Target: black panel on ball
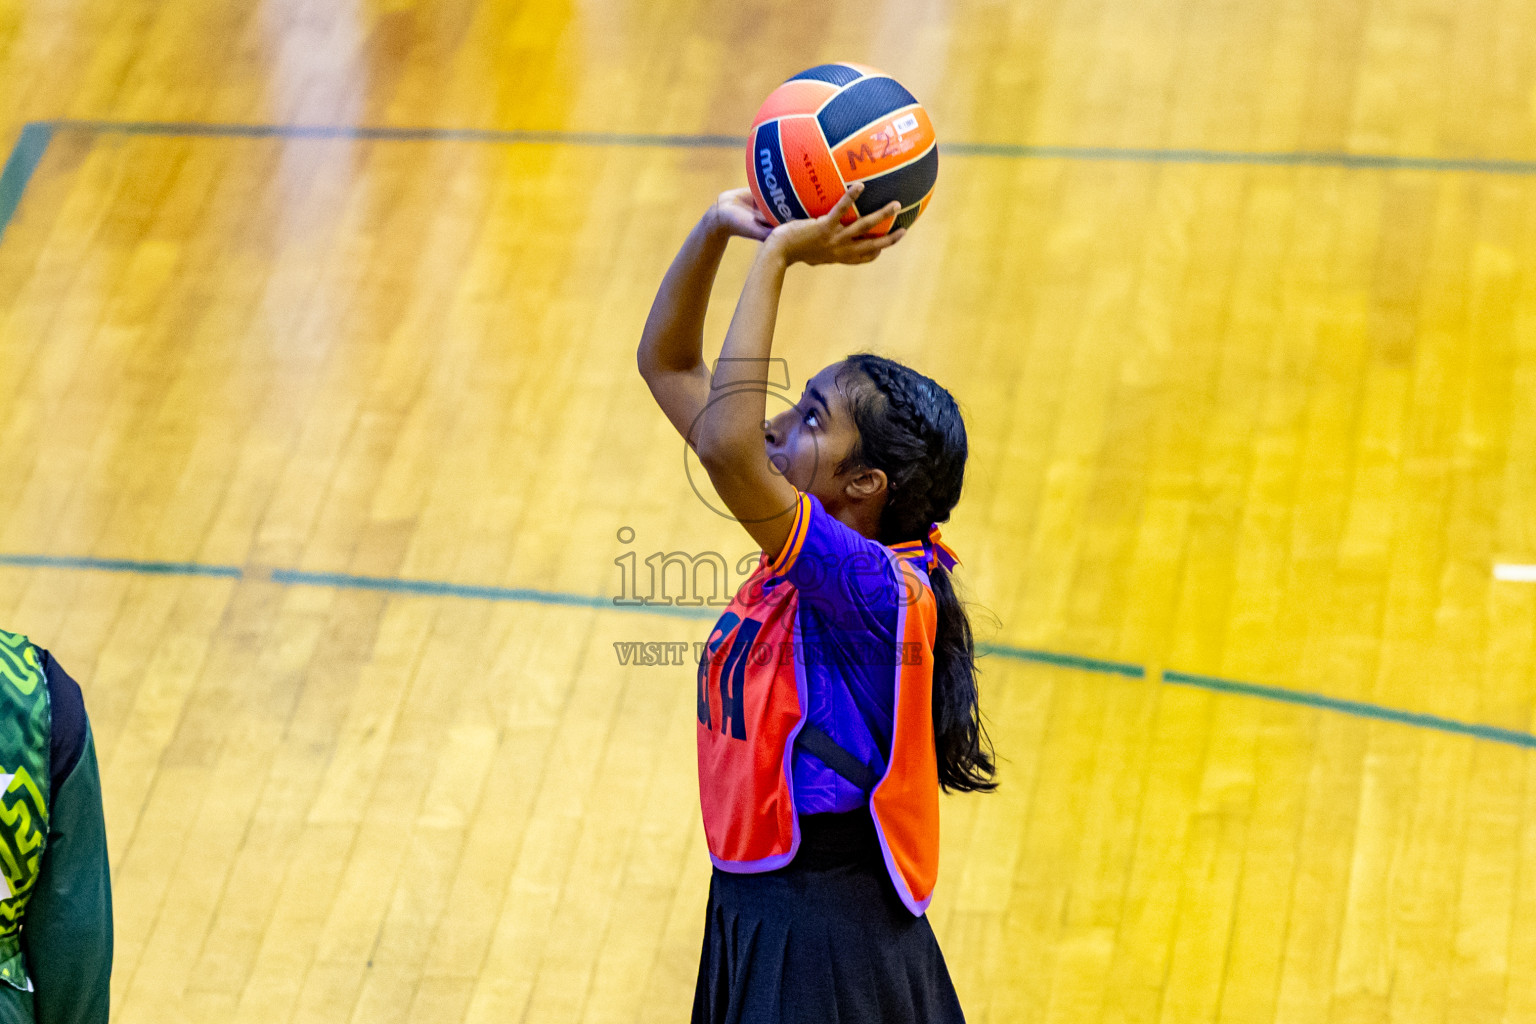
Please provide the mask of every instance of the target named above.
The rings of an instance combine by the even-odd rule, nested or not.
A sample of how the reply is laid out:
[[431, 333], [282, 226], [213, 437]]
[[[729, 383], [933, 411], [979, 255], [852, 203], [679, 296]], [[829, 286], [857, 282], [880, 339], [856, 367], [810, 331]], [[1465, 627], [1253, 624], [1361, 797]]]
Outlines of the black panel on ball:
[[862, 77], [860, 72], [848, 66], [836, 63], [820, 65], [806, 70], [791, 77], [788, 81], [801, 80], [815, 80], [827, 82], [839, 86], [844, 86]]
[[921, 158], [880, 176], [864, 180], [864, 190], [854, 204], [861, 216], [874, 212], [894, 200], [906, 207], [921, 200], [932, 188], [936, 180], [938, 160], [938, 146], [932, 146]]
[[871, 77], [862, 80], [844, 90], [825, 105], [817, 116], [829, 147], [835, 147], [861, 129], [891, 112], [916, 103], [915, 98], [900, 84], [888, 77]]
[[902, 229], [909, 227], [917, 218], [921, 210], [921, 205], [914, 205], [909, 208], [902, 211], [895, 219], [890, 230], [893, 232]]

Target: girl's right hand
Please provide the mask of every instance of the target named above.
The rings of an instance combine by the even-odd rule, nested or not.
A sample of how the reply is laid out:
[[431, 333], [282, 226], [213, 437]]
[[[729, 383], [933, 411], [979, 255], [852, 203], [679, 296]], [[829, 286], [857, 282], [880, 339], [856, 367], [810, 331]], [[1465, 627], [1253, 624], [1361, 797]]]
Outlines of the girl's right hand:
[[836, 263], [859, 264], [874, 261], [883, 250], [900, 241], [905, 236], [905, 229], [897, 229], [884, 236], [870, 237], [866, 234], [883, 220], [896, 217], [901, 203], [894, 201], [847, 224], [842, 223], [844, 215], [853, 208], [855, 200], [865, 190], [862, 182], [854, 182], [828, 213], [818, 218], [791, 220], [777, 227], [765, 247], [776, 251], [786, 264], [801, 262], [812, 264]]
[[717, 228], [724, 231], [729, 235], [742, 237], [760, 241], [765, 240], [773, 229], [774, 225], [765, 219], [757, 207], [749, 189], [741, 188], [721, 193], [711, 210], [711, 215]]

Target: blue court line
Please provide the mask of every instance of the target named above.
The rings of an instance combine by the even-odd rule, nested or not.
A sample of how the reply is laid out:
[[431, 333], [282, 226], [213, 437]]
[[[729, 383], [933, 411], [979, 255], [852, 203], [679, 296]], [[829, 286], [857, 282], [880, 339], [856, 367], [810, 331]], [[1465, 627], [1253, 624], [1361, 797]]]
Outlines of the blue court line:
[[[269, 579], [281, 584], [369, 590], [402, 594], [564, 606], [701, 619], [714, 619], [719, 608], [654, 605], [618, 605], [610, 598], [535, 589], [463, 585], [448, 582], [274, 569]], [[1164, 683], [1200, 688], [1220, 693], [1258, 698], [1448, 733], [1526, 748], [1536, 748], [1536, 735], [1518, 731], [1322, 695], [1166, 669], [1160, 677]], [[0, 566], [61, 569], [81, 569], [151, 574], [248, 578], [239, 567], [180, 562], [164, 562], [0, 553]], [[978, 651], [1005, 659], [1137, 679], [1147, 678], [1146, 668], [1137, 664], [1000, 644], [977, 644]]]

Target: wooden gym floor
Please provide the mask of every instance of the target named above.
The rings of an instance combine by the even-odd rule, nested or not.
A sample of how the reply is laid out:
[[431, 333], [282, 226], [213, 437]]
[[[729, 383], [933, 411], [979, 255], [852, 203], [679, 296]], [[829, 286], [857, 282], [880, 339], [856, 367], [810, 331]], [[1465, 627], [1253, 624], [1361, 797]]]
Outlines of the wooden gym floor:
[[[1536, 6], [1513, 0], [1047, 0], [804, 4], [629, 2], [0, 0], [0, 333], [0, 623], [48, 646], [83, 684], [101, 755], [117, 904], [116, 1016], [128, 1022], [680, 1021], [690, 1004], [708, 870], [695, 803], [690, 668], [621, 666], [614, 643], [701, 639], [708, 619], [613, 608], [626, 555], [749, 548], [690, 491], [680, 448], [634, 372], [633, 348], [655, 284], [694, 217], [743, 174], [737, 144], [759, 100], [785, 75], [822, 59], [859, 59], [892, 71], [925, 100], [947, 145], [935, 203], [908, 240], [873, 267], [793, 272], [780, 337], [795, 385], [843, 353], [872, 346], [928, 369], [964, 402], [973, 448], [967, 493], [947, 530], [989, 643], [983, 698], [1004, 763], [999, 794], [945, 800], [942, 876], [931, 916], [974, 1022], [1511, 1022], [1536, 1020], [1536, 585], [1495, 579], [1494, 565], [1536, 561]], [[716, 342], [750, 254], [738, 242], [717, 288]]]

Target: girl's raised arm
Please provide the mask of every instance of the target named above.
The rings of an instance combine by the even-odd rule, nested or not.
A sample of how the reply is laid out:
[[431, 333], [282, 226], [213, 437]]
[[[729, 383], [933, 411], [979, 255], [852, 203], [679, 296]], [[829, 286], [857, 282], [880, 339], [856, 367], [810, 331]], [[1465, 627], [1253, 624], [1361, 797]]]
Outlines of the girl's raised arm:
[[864, 235], [900, 209], [896, 202], [845, 225], [840, 220], [863, 189], [856, 182], [827, 214], [817, 219], [790, 221], [774, 229], [760, 250], [748, 276], [724, 342], [721, 357], [701, 401], [691, 441], [720, 498], [764, 551], [776, 556], [791, 530], [796, 502], [795, 489], [769, 461], [765, 444], [766, 382], [778, 307], [785, 273], [790, 263], [867, 263], [904, 235], [900, 230], [876, 239]]
[[709, 372], [702, 356], [702, 335], [711, 289], [729, 238], [737, 236], [761, 240], [767, 237], [772, 227], [757, 214], [748, 190], [740, 189], [723, 193], [688, 236], [665, 275], [646, 322], [637, 354], [638, 369], [670, 422], [691, 445], [696, 443], [689, 433], [709, 400]]

